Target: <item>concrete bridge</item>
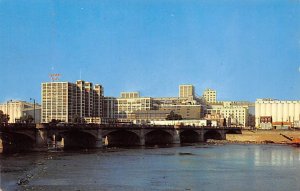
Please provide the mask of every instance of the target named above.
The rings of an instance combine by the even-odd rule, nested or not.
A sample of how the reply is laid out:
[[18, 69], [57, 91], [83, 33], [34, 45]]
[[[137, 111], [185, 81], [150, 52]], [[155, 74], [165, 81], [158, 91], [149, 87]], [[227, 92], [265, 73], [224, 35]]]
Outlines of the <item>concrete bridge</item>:
[[56, 143], [63, 143], [64, 149], [73, 148], [100, 148], [103, 146], [136, 146], [151, 145], [170, 144], [189, 143], [204, 142], [209, 139], [226, 140], [226, 134], [240, 134], [242, 129], [235, 127], [207, 127], [185, 126], [173, 126], [151, 125], [119, 124], [52, 124], [48, 123], [49, 124], [9, 124], [0, 126], [0, 149], [2, 145], [3, 152], [29, 150], [46, 150], [56, 145]]

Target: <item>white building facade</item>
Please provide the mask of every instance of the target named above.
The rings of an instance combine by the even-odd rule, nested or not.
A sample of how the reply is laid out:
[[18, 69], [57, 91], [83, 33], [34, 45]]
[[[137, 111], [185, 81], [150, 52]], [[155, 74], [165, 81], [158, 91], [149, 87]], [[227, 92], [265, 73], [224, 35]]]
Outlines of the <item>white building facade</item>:
[[256, 127], [260, 129], [261, 123], [261, 119], [267, 117], [271, 117], [272, 121], [273, 124], [280, 123], [289, 123], [293, 126], [299, 124], [300, 118], [300, 101], [285, 101], [269, 99], [257, 99], [255, 103], [255, 115]]
[[29, 115], [33, 117], [35, 123], [40, 123], [41, 119], [41, 106], [38, 104], [30, 103], [25, 101], [13, 100], [12, 100], [5, 103], [0, 104], [0, 110], [2, 110], [4, 114], [8, 114], [10, 119], [9, 119], [8, 123], [13, 123], [17, 122], [23, 117], [29, 116]]
[[153, 107], [153, 99], [149, 97], [140, 97], [140, 94], [137, 92], [122, 92], [121, 95], [121, 97], [116, 99], [115, 101], [114, 116], [116, 118], [120, 121], [124, 121], [124, 122], [128, 121], [128, 115], [135, 111], [144, 110], [151, 110]]
[[195, 87], [193, 85], [187, 84], [189, 85], [179, 85], [179, 97], [182, 98], [187, 98], [191, 97], [194, 98], [195, 96]]
[[211, 104], [207, 110], [208, 114], [214, 115], [218, 115], [225, 119], [226, 119], [227, 126], [240, 126], [244, 127], [248, 126], [249, 107], [246, 105], [239, 105], [235, 102], [227, 101], [223, 101], [225, 102], [220, 102], [213, 104]]
[[63, 122], [74, 122], [77, 117], [82, 119], [87, 118], [95, 119], [97, 117], [101, 118], [103, 114], [103, 88], [101, 85], [97, 84], [93, 86], [93, 84], [79, 79], [76, 83], [64, 82], [50, 82], [42, 83], [41, 91], [42, 103], [42, 123], [47, 123], [52, 121], [53, 119], [62, 121]]
[[203, 94], [203, 97], [207, 103], [216, 103], [217, 101], [217, 91], [215, 90], [210, 89], [206, 89]]

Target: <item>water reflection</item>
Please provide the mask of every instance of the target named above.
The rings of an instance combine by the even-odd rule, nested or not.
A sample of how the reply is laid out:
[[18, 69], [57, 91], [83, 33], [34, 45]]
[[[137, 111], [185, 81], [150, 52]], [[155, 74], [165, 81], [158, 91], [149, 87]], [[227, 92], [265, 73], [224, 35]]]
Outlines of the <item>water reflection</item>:
[[272, 148], [267, 148], [261, 149], [261, 147], [255, 147], [254, 152], [254, 162], [255, 166], [292, 166], [299, 163], [300, 159], [300, 153], [298, 148], [296, 148], [285, 146], [277, 148], [273, 146]]

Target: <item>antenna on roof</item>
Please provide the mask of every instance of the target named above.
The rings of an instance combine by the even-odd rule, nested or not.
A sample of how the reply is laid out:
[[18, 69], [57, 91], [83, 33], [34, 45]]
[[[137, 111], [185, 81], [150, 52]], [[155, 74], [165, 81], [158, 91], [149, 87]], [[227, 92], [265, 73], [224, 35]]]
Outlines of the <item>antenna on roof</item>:
[[78, 79], [82, 80], [82, 72], [80, 68], [80, 78]]
[[58, 73], [52, 73], [54, 74], [49, 74], [50, 79], [51, 77], [52, 82], [57, 81], [59, 81], [59, 77], [62, 75]]
[[50, 74], [49, 75], [50, 78], [52, 82], [57, 81], [59, 81], [59, 77], [62, 75], [58, 73], [54, 73], [54, 67], [50, 68], [52, 69], [52, 73]]

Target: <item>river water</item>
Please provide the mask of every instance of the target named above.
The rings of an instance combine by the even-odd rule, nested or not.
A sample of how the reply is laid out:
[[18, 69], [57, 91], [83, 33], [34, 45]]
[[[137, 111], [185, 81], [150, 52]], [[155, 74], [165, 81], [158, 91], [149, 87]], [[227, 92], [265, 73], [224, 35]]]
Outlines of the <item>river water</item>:
[[123, 190], [127, 191], [140, 190], [166, 190], [170, 191], [199, 190], [245, 191], [249, 190], [265, 191], [300, 190], [300, 148], [278, 145], [229, 145], [198, 145], [177, 147], [159, 148], [106, 149], [90, 151], [33, 153], [8, 155], [0, 155], [1, 169], [0, 190], [106, 190]]

